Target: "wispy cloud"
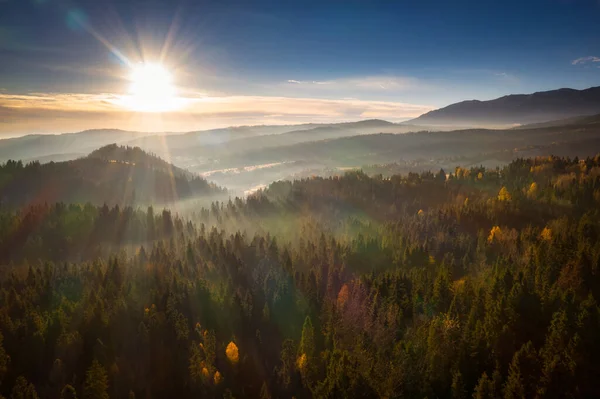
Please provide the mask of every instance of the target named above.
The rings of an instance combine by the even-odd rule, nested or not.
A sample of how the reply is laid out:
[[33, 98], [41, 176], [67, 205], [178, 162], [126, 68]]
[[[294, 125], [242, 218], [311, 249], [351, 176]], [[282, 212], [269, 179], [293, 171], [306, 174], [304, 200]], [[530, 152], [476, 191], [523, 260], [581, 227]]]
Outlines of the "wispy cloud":
[[592, 56], [586, 56], [588, 57], [583, 57], [576, 59], [571, 62], [572, 65], [578, 65], [590, 63], [595, 63], [600, 62], [600, 57]]
[[290, 79], [291, 80], [287, 80], [287, 83], [297, 84], [304, 85], [325, 85], [335, 83], [335, 81], [301, 81]]
[[188, 97], [181, 100], [187, 105], [181, 110], [156, 114], [147, 114], [128, 111], [122, 105], [124, 101], [123, 96], [108, 94], [65, 94], [43, 93], [16, 94], [0, 93], [0, 134], [7, 135], [73, 131], [94, 128], [118, 128], [145, 131], [186, 131], [207, 128], [246, 124], [298, 123], [311, 122], [334, 122], [376, 118], [398, 121], [418, 116], [432, 109], [430, 106], [386, 101], [367, 101], [347, 98], [341, 99], [297, 98], [274, 96], [208, 96]]
[[287, 80], [286, 84], [300, 85], [309, 88], [319, 88], [320, 85], [322, 89], [331, 90], [362, 91], [366, 90], [373, 91], [388, 91], [397, 92], [415, 89], [423, 89], [428, 86], [414, 78], [407, 77], [387, 76], [371, 76], [346, 78], [324, 81], [319, 81], [311, 80], [303, 81], [292, 79]]
[[504, 72], [494, 72], [494, 76], [498, 79], [502, 81], [507, 83], [511, 83], [516, 84], [514, 83], [519, 83], [519, 78], [518, 78], [514, 75], [510, 73]]

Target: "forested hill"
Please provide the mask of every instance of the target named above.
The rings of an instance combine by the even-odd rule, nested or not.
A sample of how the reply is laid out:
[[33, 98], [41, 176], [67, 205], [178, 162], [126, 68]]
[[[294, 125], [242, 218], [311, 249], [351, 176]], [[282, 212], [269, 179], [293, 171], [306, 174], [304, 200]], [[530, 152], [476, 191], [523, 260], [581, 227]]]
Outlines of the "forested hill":
[[18, 206], [35, 203], [51, 203], [55, 202], [105, 204], [115, 205], [138, 204], [160, 204], [171, 203], [177, 200], [221, 194], [225, 191], [199, 177], [194, 177], [190, 174], [136, 148], [117, 147], [113, 145], [104, 147], [87, 157], [71, 161], [43, 164], [32, 162], [24, 165], [21, 161], [10, 161], [0, 166], [0, 203], [9, 206]]
[[0, 210], [0, 394], [6, 397], [161, 398], [223, 397], [300, 398], [398, 398], [600, 398], [600, 340], [600, 156], [583, 159], [551, 157], [517, 160], [502, 169], [468, 168], [386, 177], [353, 172], [344, 176], [275, 183], [262, 193], [197, 210], [186, 219], [165, 211], [55, 204], [30, 206], [17, 211]]
[[187, 170], [177, 167], [157, 156], [146, 152], [139, 147], [124, 146], [120, 146], [116, 144], [111, 144], [100, 148], [89, 154], [87, 158], [96, 158], [111, 162], [118, 162], [141, 166], [165, 173], [181, 177], [191, 178], [193, 175]]

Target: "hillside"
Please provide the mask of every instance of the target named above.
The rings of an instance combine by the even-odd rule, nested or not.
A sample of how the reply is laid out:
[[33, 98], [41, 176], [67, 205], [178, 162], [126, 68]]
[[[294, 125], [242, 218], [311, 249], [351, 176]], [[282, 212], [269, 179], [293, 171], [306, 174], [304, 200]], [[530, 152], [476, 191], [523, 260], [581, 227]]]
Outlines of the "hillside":
[[266, 135], [276, 135], [300, 129], [311, 129], [323, 125], [311, 124], [303, 125], [272, 125], [240, 126], [196, 131], [183, 133], [150, 135], [144, 137], [140, 137], [130, 140], [126, 144], [130, 146], [138, 146], [147, 151], [150, 151], [164, 157], [171, 156], [171, 153], [175, 151], [198, 148], [202, 148], [206, 146], [219, 146], [234, 140], [246, 139], [250, 139]]
[[518, 124], [526, 124], [537, 123], [586, 115], [592, 115], [600, 113], [600, 87], [593, 87], [585, 90], [563, 89], [527, 94], [510, 95], [487, 101], [474, 100], [459, 102], [437, 110], [431, 111], [407, 122], [411, 124], [426, 125], [485, 126], [508, 126]]
[[576, 125], [580, 126], [591, 125], [595, 125], [600, 124], [600, 113], [595, 115], [587, 116], [580, 116], [564, 119], [555, 120], [544, 122], [524, 125], [515, 127], [514, 129], [535, 129], [544, 128], [573, 126]]
[[376, 133], [406, 133], [421, 128], [416, 126], [406, 125], [401, 125], [381, 120], [365, 120], [359, 122], [332, 124], [275, 134], [268, 134], [257, 136], [232, 139], [223, 143], [191, 146], [172, 149], [171, 154], [181, 159], [187, 159], [201, 156], [215, 158], [229, 154], [301, 143]]
[[52, 202], [105, 204], [147, 204], [151, 203], [164, 204], [178, 200], [223, 194], [224, 190], [199, 177], [194, 177], [190, 174], [140, 150], [111, 145], [95, 151], [87, 157], [70, 161], [44, 164], [33, 162], [24, 165], [21, 161], [10, 161], [0, 166], [0, 200], [3, 205], [14, 206], [36, 203], [52, 203]]
[[81, 156], [84, 156], [95, 149], [111, 143], [123, 143], [147, 135], [147, 133], [126, 131], [115, 129], [100, 129], [98, 130], [90, 130], [74, 133], [39, 135], [29, 135], [21, 137], [0, 140], [0, 162], [5, 162], [10, 159], [38, 161], [42, 162], [46, 160], [50, 161], [65, 160], [65, 156], [69, 159], [74, 159]]
[[[567, 156], [584, 156], [593, 155], [600, 151], [600, 125], [592, 123], [581, 123], [570, 125], [539, 128], [494, 130], [482, 129], [459, 130], [448, 132], [425, 132], [402, 134], [373, 134], [310, 142], [244, 151], [222, 157], [217, 162], [198, 165], [192, 170], [204, 173], [212, 169], [247, 168], [251, 165], [272, 165], [276, 164], [295, 165], [301, 161], [306, 168], [317, 167], [359, 167], [363, 165], [382, 164], [393, 162], [408, 162], [426, 169], [436, 170], [442, 167], [453, 167], [459, 162], [467, 165], [490, 161], [505, 163], [519, 157], [556, 154]], [[211, 175], [218, 182], [217, 176]]]
[[186, 216], [166, 210], [48, 204], [23, 207], [17, 212], [0, 208], [0, 395], [9, 398], [135, 398], [232, 398], [514, 398], [598, 398], [600, 308], [596, 298], [600, 298], [600, 156], [581, 160], [553, 157], [517, 160], [502, 168], [456, 168], [450, 176], [444, 172], [372, 177], [356, 171], [337, 177], [273, 183], [263, 193], [211, 206]]
[[150, 154], [138, 147], [122, 146], [115, 144], [111, 144], [92, 151], [87, 158], [96, 158], [111, 162], [118, 162], [140, 166], [171, 175], [179, 177], [190, 178], [194, 176], [187, 170], [177, 167], [170, 163], [155, 155]]
[[[265, 147], [369, 133], [386, 132], [408, 132], [415, 127], [400, 125], [380, 120], [365, 120], [357, 122], [329, 124], [274, 125], [238, 126], [181, 133], [156, 133], [134, 132], [112, 129], [87, 130], [82, 132], [51, 135], [29, 135], [21, 137], [0, 140], [0, 162], [5, 162], [10, 159], [18, 159], [24, 161], [38, 161], [43, 162], [72, 160], [84, 156], [97, 148], [113, 143], [141, 148], [164, 158], [178, 157], [182, 165], [193, 156], [201, 154], [210, 154], [228, 151], [232, 148], [254, 148]], [[228, 144], [233, 142], [233, 147]]]

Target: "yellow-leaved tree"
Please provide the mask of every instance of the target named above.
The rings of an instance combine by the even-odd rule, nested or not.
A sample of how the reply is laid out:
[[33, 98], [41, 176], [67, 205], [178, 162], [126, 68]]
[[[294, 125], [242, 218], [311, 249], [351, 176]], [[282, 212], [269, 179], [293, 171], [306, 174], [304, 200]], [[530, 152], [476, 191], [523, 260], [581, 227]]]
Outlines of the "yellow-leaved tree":
[[493, 242], [499, 240], [502, 236], [502, 231], [500, 227], [498, 226], [494, 226], [490, 231], [490, 233], [488, 237], [488, 242], [492, 243]]
[[546, 227], [545, 227], [540, 234], [540, 238], [546, 241], [551, 241], [552, 239], [552, 232], [550, 228]]
[[533, 182], [527, 191], [527, 197], [533, 199], [537, 197], [538, 193], [538, 186], [536, 182]]
[[500, 190], [498, 194], [498, 200], [501, 201], [507, 201], [505, 202], [511, 201], [511, 197], [512, 198], [508, 190], [503, 186]]
[[228, 345], [226, 349], [226, 355], [229, 360], [232, 364], [237, 364], [239, 360], [239, 353], [237, 345], [232, 341], [228, 344]]
[[222, 380], [222, 376], [220, 372], [218, 371], [217, 370], [214, 374], [214, 384], [216, 385], [220, 384]]

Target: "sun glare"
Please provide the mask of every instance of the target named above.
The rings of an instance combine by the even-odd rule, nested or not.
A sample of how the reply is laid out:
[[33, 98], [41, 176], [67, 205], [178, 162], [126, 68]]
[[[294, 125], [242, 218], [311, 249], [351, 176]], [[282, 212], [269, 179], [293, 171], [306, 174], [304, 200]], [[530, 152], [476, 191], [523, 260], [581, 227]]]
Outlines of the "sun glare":
[[178, 101], [176, 97], [176, 91], [172, 81], [172, 77], [168, 70], [158, 64], [146, 63], [142, 63], [134, 66], [131, 71], [130, 78], [131, 83], [126, 101], [127, 107], [133, 110], [143, 112], [160, 112], [171, 111], [178, 108]]

